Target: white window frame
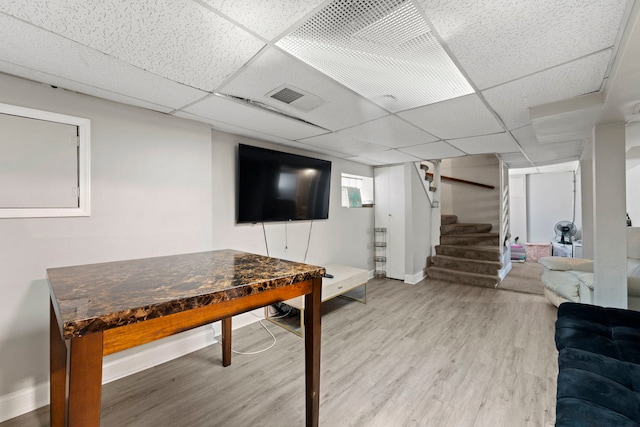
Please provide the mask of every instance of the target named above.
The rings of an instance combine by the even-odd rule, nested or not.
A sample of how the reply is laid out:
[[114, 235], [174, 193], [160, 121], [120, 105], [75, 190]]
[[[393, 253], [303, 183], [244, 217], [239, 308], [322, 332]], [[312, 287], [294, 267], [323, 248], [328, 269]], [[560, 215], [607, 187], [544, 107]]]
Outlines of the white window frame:
[[90, 167], [91, 163], [90, 150], [90, 123], [89, 119], [55, 113], [23, 107], [0, 103], [0, 113], [4, 114], [77, 126], [79, 138], [78, 165], [78, 207], [68, 208], [8, 208], [0, 206], [0, 218], [33, 218], [56, 217], [71, 217], [90, 216]]

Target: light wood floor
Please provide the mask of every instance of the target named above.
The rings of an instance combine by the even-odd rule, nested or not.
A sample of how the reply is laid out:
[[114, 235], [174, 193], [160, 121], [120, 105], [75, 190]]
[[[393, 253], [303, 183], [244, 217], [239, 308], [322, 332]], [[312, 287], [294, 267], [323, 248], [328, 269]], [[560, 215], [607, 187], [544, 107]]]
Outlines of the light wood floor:
[[[554, 424], [557, 359], [553, 338], [556, 309], [541, 296], [515, 292], [429, 281], [411, 285], [392, 280], [371, 280], [368, 286], [367, 305], [338, 298], [325, 303], [323, 318], [320, 425], [329, 427], [358, 426], [376, 427], [417, 426], [550, 426]], [[106, 385], [103, 389], [102, 426], [274, 426], [304, 426], [304, 341], [295, 335], [267, 322], [279, 341], [273, 349], [255, 356], [235, 355], [231, 367], [222, 368], [220, 346], [216, 345]], [[257, 323], [234, 332], [234, 350], [250, 351], [269, 346], [271, 338]], [[48, 406], [0, 425], [4, 427], [48, 426]]]

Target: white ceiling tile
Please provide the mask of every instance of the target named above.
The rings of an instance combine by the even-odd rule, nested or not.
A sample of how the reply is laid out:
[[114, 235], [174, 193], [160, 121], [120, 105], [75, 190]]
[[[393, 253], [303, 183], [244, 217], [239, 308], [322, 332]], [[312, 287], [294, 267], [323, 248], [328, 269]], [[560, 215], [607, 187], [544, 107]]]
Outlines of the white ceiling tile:
[[[258, 58], [246, 67], [232, 80], [220, 89], [221, 92], [265, 103], [297, 117], [334, 131], [340, 129], [387, 115], [388, 112], [362, 97], [348, 90], [328, 77], [320, 73], [276, 48], [267, 48]], [[308, 112], [300, 110], [266, 95], [285, 84], [300, 89], [323, 99], [325, 103]]]
[[175, 82], [146, 71], [72, 41], [16, 19], [0, 14], [0, 38], [2, 42], [2, 61], [0, 71], [115, 101], [128, 103], [158, 111], [169, 111], [195, 101], [208, 93]]
[[294, 2], [287, 0], [203, 0], [205, 2], [237, 22], [268, 40], [272, 39], [294, 24], [325, 0], [298, 0]]
[[188, 106], [183, 111], [211, 120], [224, 123], [246, 129], [251, 129], [259, 133], [263, 133], [281, 138], [292, 140], [318, 135], [328, 132], [327, 130], [266, 110], [250, 105], [217, 96], [212, 96]]
[[613, 46], [623, 15], [627, 0], [590, 1], [585, 2], [548, 0], [533, 1], [527, 0], [502, 1], [488, 0], [463, 1], [456, 0], [419, 0], [435, 29], [476, 85], [480, 88], [486, 88], [555, 66]]
[[504, 130], [501, 124], [476, 94], [472, 94], [398, 113], [399, 116], [441, 139], [452, 139], [500, 132]]
[[151, 103], [135, 98], [130, 97], [73, 81], [56, 76], [44, 73], [2, 61], [0, 61], [0, 72], [43, 83], [60, 88], [112, 101], [143, 108], [164, 113], [168, 113], [174, 110], [174, 108]]
[[400, 150], [424, 160], [431, 160], [449, 158], [463, 156], [466, 154], [446, 142], [440, 141], [431, 143], [410, 147], [403, 148]]
[[394, 164], [412, 162], [420, 161], [421, 159], [417, 157], [404, 152], [393, 149], [389, 150], [380, 152], [363, 154], [362, 157], [384, 164]]
[[529, 108], [539, 105], [579, 96], [599, 90], [603, 80], [612, 51], [609, 49], [593, 55], [517, 80], [483, 91], [483, 94], [490, 105], [498, 114], [509, 130], [530, 124]]
[[360, 156], [356, 156], [354, 157], [347, 157], [346, 160], [349, 160], [354, 162], [361, 163], [373, 166], [381, 166], [386, 164], [383, 162], [377, 161]]
[[520, 145], [520, 146], [525, 147], [537, 145], [538, 143], [533, 127], [534, 126], [529, 125], [518, 129], [513, 130], [512, 133], [513, 136]]
[[332, 150], [340, 153], [344, 153], [352, 156], [365, 154], [388, 150], [388, 147], [354, 139], [334, 133], [331, 133], [301, 140], [302, 143]]
[[107, 0], [98, 2], [45, 0], [32, 1], [0, 2], [0, 10], [45, 29], [156, 74], [196, 88], [211, 91], [241, 67], [263, 47], [264, 43], [249, 33], [195, 2], [188, 0], [176, 0], [172, 1], [152, 0], [132, 2], [128, 0]]
[[578, 159], [581, 155], [584, 147], [584, 141], [568, 141], [570, 142], [555, 143], [533, 146], [523, 148], [529, 159], [537, 165], [539, 165], [558, 162], [558, 160], [566, 161]]
[[448, 143], [462, 151], [468, 154], [506, 153], [518, 151], [518, 147], [510, 134], [502, 132], [498, 134], [477, 136], [453, 140], [447, 140]]
[[356, 126], [340, 131], [337, 133], [351, 138], [383, 145], [387, 147], [394, 148], [404, 147], [417, 145], [438, 140], [439, 139], [410, 124], [394, 116], [388, 116]]
[[520, 168], [527, 168], [532, 167], [532, 164], [523, 153], [517, 152], [519, 153], [506, 153], [498, 154], [498, 157], [505, 163], [506, 163], [509, 169]]
[[328, 155], [339, 158], [346, 158], [350, 156], [350, 154], [346, 154], [322, 147], [315, 145], [304, 144], [303, 142], [293, 141], [300, 148], [305, 150], [322, 154]]
[[340, 153], [335, 151], [316, 146], [308, 145], [297, 141], [293, 141], [267, 134], [217, 121], [212, 119], [206, 119], [196, 115], [180, 111], [173, 114], [178, 117], [184, 118], [197, 121], [201, 121], [206, 120], [207, 123], [211, 124], [213, 129], [231, 134], [249, 138], [257, 140], [269, 142], [284, 146], [296, 148], [312, 152], [329, 155], [335, 157], [341, 158], [349, 156], [349, 154]]

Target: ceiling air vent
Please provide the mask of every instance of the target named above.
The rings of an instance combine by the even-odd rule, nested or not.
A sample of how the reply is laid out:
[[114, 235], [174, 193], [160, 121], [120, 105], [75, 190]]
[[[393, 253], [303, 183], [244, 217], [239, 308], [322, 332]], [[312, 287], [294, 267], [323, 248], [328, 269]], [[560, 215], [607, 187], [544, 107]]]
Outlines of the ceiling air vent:
[[325, 103], [323, 99], [319, 97], [294, 87], [288, 85], [284, 85], [266, 94], [266, 96], [287, 104], [301, 111], [308, 112]]
[[290, 104], [300, 98], [304, 96], [303, 94], [295, 91], [286, 87], [271, 95], [271, 97], [285, 103]]

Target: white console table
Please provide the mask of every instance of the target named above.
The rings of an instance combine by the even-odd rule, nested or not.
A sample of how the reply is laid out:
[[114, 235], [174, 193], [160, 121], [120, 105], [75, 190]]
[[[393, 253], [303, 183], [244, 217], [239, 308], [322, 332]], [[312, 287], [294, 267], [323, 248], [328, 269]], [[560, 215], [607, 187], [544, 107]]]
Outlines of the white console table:
[[[327, 273], [333, 275], [333, 278], [322, 277], [322, 291], [321, 298], [322, 302], [329, 300], [338, 296], [342, 296], [366, 304], [366, 285], [368, 278], [368, 273], [366, 270], [342, 265], [328, 264], [324, 266]], [[296, 297], [283, 302], [291, 307], [300, 311], [299, 319], [283, 318], [269, 314], [269, 306], [265, 307], [265, 318], [270, 321], [300, 336], [304, 336], [304, 314], [305, 306], [303, 297]]]

